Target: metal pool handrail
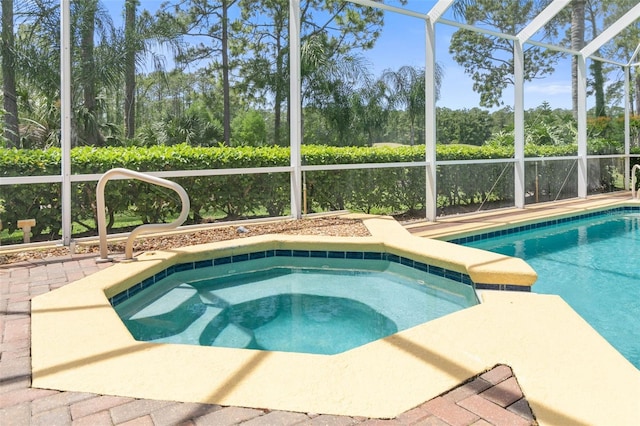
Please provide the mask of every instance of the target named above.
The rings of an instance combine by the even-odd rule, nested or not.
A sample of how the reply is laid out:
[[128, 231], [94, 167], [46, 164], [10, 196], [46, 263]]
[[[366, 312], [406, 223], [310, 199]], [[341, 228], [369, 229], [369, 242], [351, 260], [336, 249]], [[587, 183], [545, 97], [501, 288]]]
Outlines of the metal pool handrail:
[[136, 237], [140, 234], [154, 232], [159, 232], [174, 229], [183, 224], [187, 218], [190, 208], [190, 201], [188, 195], [182, 186], [174, 182], [147, 174], [138, 172], [123, 168], [114, 168], [104, 173], [98, 182], [96, 191], [97, 203], [97, 213], [100, 249], [100, 256], [98, 260], [104, 262], [110, 260], [108, 256], [104, 190], [107, 182], [112, 179], [119, 177], [125, 177], [132, 178], [171, 189], [175, 191], [180, 197], [182, 204], [182, 209], [178, 218], [174, 222], [163, 224], [144, 224], [137, 227], [131, 232], [127, 240], [125, 248], [125, 259], [129, 260], [133, 258], [133, 243]]
[[636, 191], [636, 169], [640, 171], [640, 164], [636, 164], [632, 167], [631, 172], [632, 180], [631, 185], [632, 195], [632, 199], [636, 199], [636, 198], [640, 199], [640, 191]]

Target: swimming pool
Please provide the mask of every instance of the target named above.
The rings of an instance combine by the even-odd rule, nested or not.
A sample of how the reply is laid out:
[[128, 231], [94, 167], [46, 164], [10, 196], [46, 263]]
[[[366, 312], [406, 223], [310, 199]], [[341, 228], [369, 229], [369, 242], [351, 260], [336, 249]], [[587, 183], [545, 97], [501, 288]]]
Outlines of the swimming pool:
[[524, 259], [538, 272], [538, 280], [532, 288], [533, 292], [559, 295], [624, 356], [640, 370], [640, 328], [637, 323], [640, 316], [640, 269], [637, 264], [640, 259], [640, 207], [626, 206], [490, 232], [449, 241]]
[[112, 304], [135, 339], [141, 341], [334, 355], [474, 305], [478, 303], [470, 278], [464, 275], [402, 257], [380, 252], [357, 252], [268, 250], [235, 257], [229, 257], [178, 265], [134, 286], [136, 290], [112, 297]]

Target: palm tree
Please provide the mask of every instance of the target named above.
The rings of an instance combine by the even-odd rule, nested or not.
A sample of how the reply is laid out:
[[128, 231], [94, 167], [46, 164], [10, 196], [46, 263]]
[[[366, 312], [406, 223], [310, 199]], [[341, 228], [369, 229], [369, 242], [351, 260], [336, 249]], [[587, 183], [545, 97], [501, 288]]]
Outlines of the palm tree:
[[51, 65], [59, 63], [60, 48], [58, 44], [59, 20], [57, 13], [60, 4], [53, 0], [36, 2], [23, 2], [18, 10], [20, 18], [19, 30], [14, 33], [14, 55], [13, 67], [16, 78], [16, 93], [19, 94], [20, 128], [21, 147], [26, 149], [57, 145], [58, 140], [58, 132], [60, 124], [60, 113], [58, 104], [60, 83], [59, 68]]
[[135, 42], [136, 38], [136, 11], [139, 1], [137, 0], [126, 0], [125, 5], [125, 51], [124, 55], [125, 69], [125, 83], [124, 106], [125, 136], [128, 140], [134, 137], [136, 128], [135, 121], [135, 96], [136, 78], [135, 74], [136, 70], [136, 57], [137, 47]]
[[[418, 118], [424, 116], [425, 112], [425, 92], [426, 88], [425, 75], [425, 70], [409, 66], [403, 66], [396, 71], [386, 70], [383, 74], [382, 79], [390, 90], [390, 100], [393, 106], [405, 110], [409, 118], [410, 126], [410, 144], [413, 145], [415, 137], [415, 123]], [[439, 99], [439, 89], [442, 76], [442, 71], [440, 67], [436, 65], [435, 73], [436, 87], [436, 99]]]
[[80, 16], [80, 84], [82, 88], [83, 102], [83, 108], [76, 118], [81, 127], [81, 137], [87, 145], [104, 145], [104, 138], [100, 132], [97, 121], [96, 67], [94, 54], [95, 46], [96, 14], [98, 10], [98, 0], [86, 0], [83, 2], [79, 2]]
[[220, 72], [222, 81], [223, 113], [222, 120], [224, 132], [224, 142], [229, 146], [231, 142], [231, 73], [234, 66], [230, 52], [230, 42], [235, 38], [238, 46], [242, 45], [242, 39], [231, 35], [233, 28], [233, 23], [228, 13], [235, 5], [238, 0], [186, 0], [181, 3], [185, 9], [179, 12], [174, 18], [174, 23], [179, 26], [182, 34], [195, 36], [201, 39], [206, 37], [209, 41], [205, 43], [199, 43], [184, 50], [180, 55], [180, 60], [186, 63], [196, 62], [213, 58], [221, 58], [214, 60], [206, 67], [208, 71]]
[[124, 102], [125, 134], [126, 138], [133, 138], [137, 129], [136, 96], [137, 77], [136, 72], [138, 66], [142, 65], [147, 58], [151, 60], [156, 76], [164, 79], [165, 65], [164, 57], [160, 52], [166, 47], [174, 56], [182, 47], [183, 42], [181, 30], [174, 17], [168, 9], [170, 5], [166, 4], [167, 9], [160, 10], [154, 17], [146, 10], [138, 13], [139, 0], [125, 0], [125, 24], [122, 56], [124, 60], [125, 97]]
[[352, 107], [354, 111], [354, 115], [359, 124], [359, 128], [367, 134], [367, 141], [370, 146], [380, 141], [380, 137], [389, 116], [389, 104], [387, 96], [387, 88], [383, 81], [378, 80], [364, 87], [363, 87], [354, 94], [352, 101]]
[[8, 142], [9, 147], [18, 147], [20, 144], [20, 138], [18, 122], [18, 108], [16, 86], [15, 63], [14, 38], [14, 28], [13, 21], [14, 17], [13, 8], [13, 0], [2, 0], [2, 40], [0, 46], [0, 54], [2, 57], [2, 67], [4, 110], [4, 136]]
[[304, 39], [301, 48], [302, 105], [314, 105], [335, 128], [338, 133], [340, 145], [347, 143], [349, 130], [352, 126], [354, 118], [354, 100], [360, 96], [358, 92], [359, 88], [369, 87], [373, 84], [371, 75], [368, 70], [369, 66], [368, 62], [360, 55], [346, 54], [332, 51], [329, 41], [324, 33], [317, 33]]

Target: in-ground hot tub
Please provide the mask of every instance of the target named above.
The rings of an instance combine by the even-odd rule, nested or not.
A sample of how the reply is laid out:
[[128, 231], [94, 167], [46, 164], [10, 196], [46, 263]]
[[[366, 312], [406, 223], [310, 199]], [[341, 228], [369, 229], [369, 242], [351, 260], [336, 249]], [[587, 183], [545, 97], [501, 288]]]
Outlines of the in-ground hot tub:
[[385, 252], [360, 251], [272, 249], [175, 265], [112, 297], [110, 301], [135, 339], [161, 343], [173, 343], [332, 355], [348, 350], [479, 303], [468, 275]]
[[[197, 268], [215, 259], [232, 269], [256, 253], [291, 254], [286, 256], [272, 256], [292, 259], [308, 252], [308, 260], [325, 264], [326, 260], [313, 260], [318, 253], [326, 253], [326, 258], [343, 252], [346, 263], [352, 253], [362, 253], [362, 257], [376, 253], [386, 256], [384, 269], [402, 268], [405, 274], [441, 279], [447, 283], [472, 288], [472, 283], [530, 286], [537, 275], [521, 260], [443, 242], [412, 237], [405, 229], [391, 218], [370, 217], [364, 221], [373, 236], [360, 238], [269, 235], [140, 254], [135, 262], [120, 263], [52, 292], [39, 296], [32, 301], [32, 364], [33, 386], [37, 387], [153, 399], [208, 403], [298, 411], [386, 418], [393, 417], [437, 395], [495, 365], [495, 360], [475, 355], [484, 345], [469, 352], [469, 345], [458, 344], [464, 336], [482, 335], [481, 329], [469, 333], [469, 327], [478, 327], [485, 320], [473, 318], [485, 311], [483, 303], [445, 315], [351, 349], [330, 356], [306, 353], [136, 341], [113, 307], [137, 294], [151, 282], [173, 270], [174, 274], [189, 273], [182, 268]], [[216, 334], [210, 330], [202, 334], [209, 336]]]

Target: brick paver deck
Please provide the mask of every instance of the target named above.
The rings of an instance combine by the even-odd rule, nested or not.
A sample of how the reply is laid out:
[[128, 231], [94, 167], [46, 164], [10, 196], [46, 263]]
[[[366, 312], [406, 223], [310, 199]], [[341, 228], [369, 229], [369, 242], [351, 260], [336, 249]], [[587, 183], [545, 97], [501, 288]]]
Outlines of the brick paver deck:
[[46, 293], [111, 265], [95, 263], [95, 256], [74, 255], [42, 261], [25, 262], [20, 264], [0, 265], [0, 330], [2, 337], [0, 344], [0, 425], [178, 425], [317, 425], [338, 426], [358, 424], [371, 425], [536, 425], [535, 419], [510, 367], [501, 364], [456, 388], [392, 419], [384, 420], [310, 413], [303, 413], [165, 401], [146, 400], [115, 396], [31, 388], [30, 327], [30, 300], [39, 294]]

